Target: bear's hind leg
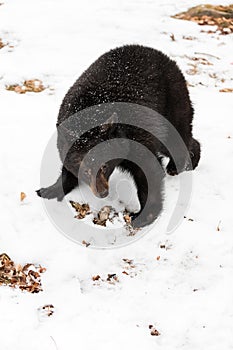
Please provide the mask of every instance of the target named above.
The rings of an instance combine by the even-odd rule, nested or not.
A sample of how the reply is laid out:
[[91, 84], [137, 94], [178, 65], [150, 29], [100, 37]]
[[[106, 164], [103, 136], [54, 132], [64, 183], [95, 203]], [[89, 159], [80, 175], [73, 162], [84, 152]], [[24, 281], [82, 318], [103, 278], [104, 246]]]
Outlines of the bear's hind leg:
[[[192, 138], [189, 148], [190, 156], [192, 163], [192, 169], [195, 169], [198, 165], [200, 159], [201, 149], [200, 144], [196, 139]], [[187, 170], [189, 170], [188, 168]]]
[[[195, 139], [193, 137], [189, 143], [188, 151], [190, 156], [191, 162], [191, 164], [187, 164], [183, 163], [177, 164], [180, 169], [182, 169], [182, 167], [184, 171], [194, 170], [197, 166], [199, 162], [200, 158], [201, 149], [200, 147], [200, 143]], [[172, 176], [177, 175], [178, 173], [176, 165], [172, 157], [170, 155], [170, 159], [166, 169], [168, 174]]]

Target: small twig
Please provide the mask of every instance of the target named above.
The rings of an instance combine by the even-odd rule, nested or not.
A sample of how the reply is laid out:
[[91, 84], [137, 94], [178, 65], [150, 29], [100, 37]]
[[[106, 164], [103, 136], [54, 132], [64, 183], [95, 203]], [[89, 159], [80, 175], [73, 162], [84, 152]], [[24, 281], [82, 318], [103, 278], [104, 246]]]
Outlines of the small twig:
[[220, 231], [220, 228], [221, 220], [220, 220], [217, 226], [217, 231]]
[[172, 34], [171, 32], [170, 37], [172, 41], [176, 41], [175, 37], [173, 33]]
[[220, 60], [220, 58], [211, 54], [199, 52], [194, 52], [194, 54], [204, 55], [212, 57], [217, 59]]
[[52, 340], [56, 348], [56, 350], [58, 350], [58, 347], [53, 337], [51, 335], [50, 337]]

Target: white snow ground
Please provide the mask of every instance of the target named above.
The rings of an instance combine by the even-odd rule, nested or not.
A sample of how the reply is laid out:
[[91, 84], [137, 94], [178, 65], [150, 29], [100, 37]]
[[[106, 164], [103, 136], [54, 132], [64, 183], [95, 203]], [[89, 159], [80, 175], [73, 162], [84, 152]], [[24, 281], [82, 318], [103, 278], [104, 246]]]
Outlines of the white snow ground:
[[[233, 224], [232, 209], [233, 189], [232, 183], [233, 129], [232, 111], [233, 107], [232, 93], [220, 93], [219, 89], [233, 86], [233, 75], [232, 36], [221, 36], [202, 33], [206, 28], [190, 22], [174, 20], [168, 16], [205, 1], [171, 0], [159, 1], [143, 0], [107, 1], [41, 0], [36, 2], [28, 0], [6, 1], [0, 8], [0, 37], [9, 43], [0, 53], [1, 156], [0, 253], [5, 252], [18, 263], [41, 263], [48, 270], [42, 276], [43, 292], [33, 295], [4, 287], [0, 287], [0, 350], [19, 350], [128, 349], [161, 349], [166, 350], [183, 349], [228, 350], [233, 348]], [[191, 85], [190, 92], [195, 109], [194, 134], [202, 143], [202, 158], [199, 166], [193, 174], [194, 184], [192, 201], [186, 216], [194, 221], [185, 219], [173, 234], [167, 236], [163, 230], [153, 230], [141, 240], [124, 248], [105, 251], [85, 248], [70, 241], [59, 233], [46, 216], [41, 201], [34, 192], [39, 186], [40, 164], [44, 149], [55, 128], [56, 117], [61, 100], [69, 87], [81, 73], [101, 54], [109, 49], [127, 43], [139, 43], [160, 49], [177, 61]], [[5, 85], [37, 77], [56, 90], [46, 90], [42, 93], [21, 95], [5, 90]], [[213, 65], [198, 65], [197, 75], [188, 75], [189, 63], [194, 63], [187, 57], [204, 57]], [[105, 281], [108, 273], [116, 273], [120, 281], [113, 284], [104, 281], [92, 282], [92, 276], [99, 274]], [[44, 317], [37, 309], [46, 304], [53, 304], [56, 310], [51, 317]], [[167, 177], [167, 197], [177, 189], [177, 179]], [[149, 324], [154, 325], [162, 335], [157, 337], [150, 335]], [[24, 204], [19, 203], [19, 191], [26, 192], [27, 198]], [[133, 259], [135, 267], [130, 268], [123, 258]], [[182, 36], [192, 36], [194, 40], [187, 40]], [[169, 37], [172, 32], [176, 38], [175, 42]], [[160, 244], [164, 244], [168, 249], [161, 249]], [[126, 270], [129, 275], [121, 273]], [[221, 1], [210, 1], [217, 4]]]

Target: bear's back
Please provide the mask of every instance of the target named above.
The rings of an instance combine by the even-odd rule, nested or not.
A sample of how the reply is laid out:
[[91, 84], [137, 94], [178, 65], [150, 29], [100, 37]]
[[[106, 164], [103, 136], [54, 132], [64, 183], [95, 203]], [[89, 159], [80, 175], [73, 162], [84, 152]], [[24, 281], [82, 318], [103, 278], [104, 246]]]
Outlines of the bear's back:
[[174, 82], [181, 81], [185, 88], [185, 84], [184, 77], [174, 61], [160, 51], [150, 48], [138, 45], [126, 45], [112, 50], [102, 55], [86, 70], [69, 90], [64, 99], [61, 106], [58, 118], [58, 125], [73, 114], [88, 107], [104, 103], [115, 102], [125, 102], [134, 103], [146, 106], [153, 109], [166, 116], [166, 105], [168, 85]]

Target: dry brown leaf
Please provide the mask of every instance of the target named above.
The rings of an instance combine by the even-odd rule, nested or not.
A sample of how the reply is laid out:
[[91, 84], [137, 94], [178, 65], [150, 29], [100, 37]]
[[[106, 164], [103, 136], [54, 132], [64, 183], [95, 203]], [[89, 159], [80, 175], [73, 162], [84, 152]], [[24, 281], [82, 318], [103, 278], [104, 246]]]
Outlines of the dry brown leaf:
[[233, 88], [222, 88], [224, 89], [220, 89], [219, 92], [233, 92]]
[[149, 325], [149, 329], [151, 330], [151, 335], [154, 336], [159, 336], [160, 334], [160, 333], [153, 325]]
[[124, 213], [124, 219], [127, 224], [131, 224], [131, 218], [129, 214], [130, 213], [126, 213], [125, 215]]
[[130, 274], [125, 271], [122, 271], [123, 274], [129, 275]]
[[123, 261], [130, 265], [134, 264], [133, 263], [133, 261], [134, 260], [125, 258], [121, 260], [123, 260]]
[[90, 214], [91, 213], [90, 208], [91, 207], [87, 204], [81, 204], [77, 202], [73, 201], [70, 201], [71, 206], [76, 210], [77, 214], [75, 217], [75, 218], [80, 219], [82, 219], [86, 217], [86, 215]]
[[113, 215], [115, 214], [115, 210], [110, 206], [103, 206], [105, 207], [101, 208], [97, 214], [97, 218], [96, 216], [93, 220], [94, 225], [95, 224], [100, 225], [105, 227], [106, 225], [107, 220], [111, 219], [110, 218], [110, 214], [113, 213]]
[[119, 282], [119, 280], [116, 274], [108, 274], [108, 276], [106, 280], [107, 281], [110, 283], [114, 283], [113, 284], [116, 282]]
[[21, 203], [26, 197], [26, 194], [23, 192], [21, 192], [20, 195], [20, 199]]
[[85, 241], [84, 239], [82, 242], [83, 245], [87, 246], [86, 247], [90, 246], [90, 243]]
[[5, 46], [7, 45], [3, 43], [2, 39], [0, 39], [0, 49], [1, 49]]
[[95, 275], [97, 276], [93, 276], [92, 279], [94, 281], [96, 281], [100, 279], [100, 275]]
[[154, 336], [159, 336], [160, 334], [158, 330], [154, 328], [151, 330], [151, 335]]

